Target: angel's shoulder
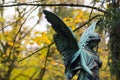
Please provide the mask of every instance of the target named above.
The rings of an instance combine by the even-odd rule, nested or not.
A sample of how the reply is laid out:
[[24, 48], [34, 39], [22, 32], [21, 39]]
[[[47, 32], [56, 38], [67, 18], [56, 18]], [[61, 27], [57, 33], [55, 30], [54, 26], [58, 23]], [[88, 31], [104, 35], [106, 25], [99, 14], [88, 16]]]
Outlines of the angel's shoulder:
[[84, 54], [89, 55], [89, 56], [93, 54], [93, 52], [89, 49], [85, 47], [82, 49]]

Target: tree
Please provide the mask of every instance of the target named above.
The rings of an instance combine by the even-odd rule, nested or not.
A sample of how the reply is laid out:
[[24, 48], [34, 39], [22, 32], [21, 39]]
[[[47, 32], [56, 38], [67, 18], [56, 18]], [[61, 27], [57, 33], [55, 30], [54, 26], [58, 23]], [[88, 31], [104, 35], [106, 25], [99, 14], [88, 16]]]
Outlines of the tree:
[[106, 22], [108, 25], [108, 27], [107, 27], [109, 31], [110, 37], [110, 42], [109, 40], [110, 44], [110, 48], [111, 54], [110, 60], [111, 58], [110, 67], [111, 73], [115, 78], [113, 79], [118, 80], [119, 80], [120, 76], [120, 72], [119, 74], [120, 68], [120, 61], [119, 63], [120, 57], [120, 39], [119, 41], [120, 37], [120, 34], [119, 36], [120, 31], [119, 33], [120, 28], [119, 24], [120, 26], [120, 7], [119, 9], [120, 5], [120, 1], [118, 0], [112, 0], [111, 2], [109, 1], [107, 14], [106, 15]]
[[[11, 79], [11, 75], [13, 75], [14, 70], [19, 67], [18, 64], [19, 66], [19, 62], [18, 60], [23, 57], [22, 56], [23, 54], [28, 55], [28, 53], [33, 53], [30, 50], [26, 49], [26, 46], [29, 44], [31, 44], [30, 41], [26, 42], [26, 44], [22, 43], [26, 40], [26, 41], [30, 39], [28, 38], [31, 38], [30, 34], [31, 32], [38, 23], [38, 22], [40, 19], [40, 15], [39, 13], [39, 18], [34, 25], [33, 24], [31, 28], [26, 28], [25, 24], [28, 19], [31, 19], [29, 18], [32, 13], [37, 9], [39, 8], [37, 7], [19, 7], [9, 8], [13, 10], [13, 14], [11, 15], [14, 15], [9, 18], [9, 17], [4, 16], [5, 12], [8, 8], [0, 7], [0, 29], [1, 27], [0, 34], [0, 80], [9, 80]], [[20, 76], [23, 76], [30, 77], [21, 73], [19, 73], [19, 74], [14, 76], [13, 79], [15, 79]], [[5, 4], [6, 2], [6, 0], [2, 0], [1, 3], [1, 4]], [[33, 49], [34, 50], [38, 49], [37, 48], [37, 47]], [[16, 0], [14, 1], [17, 2]], [[44, 36], [46, 36], [45, 34]]]

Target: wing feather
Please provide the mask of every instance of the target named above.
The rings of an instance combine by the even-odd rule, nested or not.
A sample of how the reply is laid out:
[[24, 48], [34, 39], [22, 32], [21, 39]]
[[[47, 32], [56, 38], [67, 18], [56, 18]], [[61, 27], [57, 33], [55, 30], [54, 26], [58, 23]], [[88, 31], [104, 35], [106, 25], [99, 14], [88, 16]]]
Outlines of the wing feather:
[[85, 45], [88, 38], [88, 36], [92, 31], [93, 33], [96, 27], [97, 22], [95, 22], [91, 24], [84, 32], [80, 38], [79, 45], [80, 49], [81, 47], [85, 47], [83, 46]]
[[[80, 64], [75, 64], [70, 62], [74, 59], [74, 56], [73, 56], [79, 49], [79, 47], [75, 36], [72, 30], [68, 27], [66, 25], [61, 19], [54, 14], [48, 11], [44, 10], [43, 13], [44, 11], [45, 16], [49, 23], [50, 22], [52, 24], [52, 28], [56, 31], [57, 34], [54, 34], [53, 38], [55, 43], [58, 50], [62, 55], [65, 66], [65, 73], [67, 77], [71, 77], [71, 79], [73, 75], [77, 72], [76, 67], [78, 70], [78, 65]], [[74, 66], [69, 66], [72, 65]]]
[[45, 16], [49, 23], [50, 22], [51, 23], [53, 28], [56, 32], [58, 34], [63, 35], [61, 36], [66, 37], [66, 39], [69, 43], [70, 48], [73, 50], [78, 50], [79, 49], [77, 41], [75, 36], [71, 29], [68, 27], [66, 25], [61, 19], [51, 12], [45, 10], [43, 11], [45, 15]]

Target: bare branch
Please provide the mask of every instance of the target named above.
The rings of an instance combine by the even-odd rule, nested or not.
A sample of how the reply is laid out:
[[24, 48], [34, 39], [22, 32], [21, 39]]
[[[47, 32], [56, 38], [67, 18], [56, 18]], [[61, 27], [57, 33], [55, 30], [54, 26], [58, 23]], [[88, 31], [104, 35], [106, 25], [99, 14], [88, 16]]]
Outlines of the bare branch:
[[34, 77], [37, 73], [39, 69], [37, 68], [30, 77], [29, 80], [33, 80]]
[[21, 30], [21, 29], [28, 18], [31, 13], [39, 7], [37, 7], [35, 8], [29, 13], [20, 27], [16, 35], [15, 34], [14, 44], [16, 40], [16, 38], [20, 32]]
[[7, 7], [20, 6], [65, 6], [76, 7], [80, 7], [91, 8], [101, 12], [106, 13], [105, 11], [99, 8], [87, 5], [75, 4], [46, 4], [32, 3], [15, 3], [11, 4], [3, 4], [5, 5], [1, 4], [0, 3], [0, 7]]
[[[11, 23], [10, 23], [7, 25], [1, 28], [0, 31], [1, 31], [6, 28], [9, 27], [9, 26], [14, 24], [18, 22], [28, 13], [29, 13], [29, 11], [30, 11], [35, 7], [32, 8], [28, 11], [27, 12], [26, 12], [15, 21]], [[25, 11], [25, 10], [24, 9], [24, 11]]]
[[103, 16], [101, 15], [97, 15], [93, 17], [86, 22], [85, 23], [74, 30], [72, 31], [74, 32], [81, 28], [87, 24], [89, 23], [96, 18], [100, 16]]
[[[30, 11], [30, 12], [25, 19], [21, 25], [18, 31], [15, 35], [13, 42], [13, 45], [11, 46], [11, 50], [9, 55], [7, 59], [10, 59], [11, 54], [14, 52], [14, 45], [15, 45], [17, 41], [16, 42], [17, 37], [21, 30], [21, 29], [28, 18], [31, 13], [36, 9], [38, 8], [36, 7], [34, 8], [32, 8], [34, 9]], [[13, 59], [13, 61], [14, 61], [14, 60]]]
[[51, 43], [50, 45], [43, 47], [37, 50], [26, 57], [25, 57], [20, 60], [17, 61], [20, 62], [28, 58], [29, 57], [30, 57], [40, 51], [53, 45], [55, 43]]
[[[89, 20], [91, 18], [93, 11], [93, 9], [92, 7], [89, 17]], [[95, 6], [96, 2], [96, 0], [93, 4], [93, 7]]]
[[39, 74], [39, 80], [42, 80], [44, 76], [47, 65], [48, 55], [50, 51], [50, 46], [48, 46], [48, 50], [46, 56], [44, 66], [41, 70]]

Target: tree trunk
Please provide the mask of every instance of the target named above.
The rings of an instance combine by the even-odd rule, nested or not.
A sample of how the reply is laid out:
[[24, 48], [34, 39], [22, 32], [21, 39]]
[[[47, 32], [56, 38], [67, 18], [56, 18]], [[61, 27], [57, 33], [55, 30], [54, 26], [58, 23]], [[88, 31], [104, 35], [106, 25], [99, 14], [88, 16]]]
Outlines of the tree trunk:
[[113, 80], [120, 80], [120, 11], [119, 4], [119, 0], [110, 0], [113, 1], [109, 3], [109, 13], [107, 17], [108, 17], [109, 24], [108, 22], [109, 26], [110, 24], [109, 30], [110, 28], [110, 49], [111, 55], [110, 59], [111, 59], [110, 67], [110, 71], [113, 78]]
[[113, 28], [110, 34], [110, 44], [111, 58], [111, 62], [110, 66], [111, 74], [112, 74], [114, 79], [116, 80], [120, 80], [120, 28], [119, 24], [120, 26], [120, 22], [117, 26], [113, 26]]

